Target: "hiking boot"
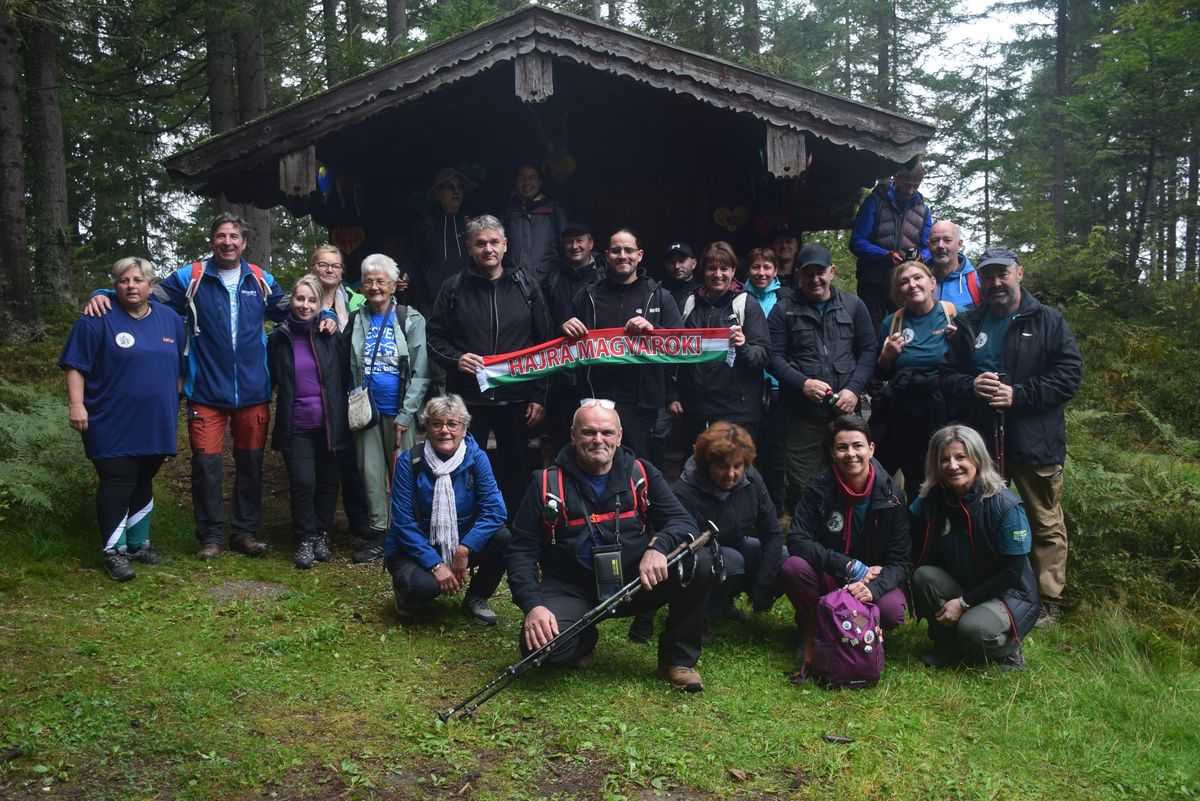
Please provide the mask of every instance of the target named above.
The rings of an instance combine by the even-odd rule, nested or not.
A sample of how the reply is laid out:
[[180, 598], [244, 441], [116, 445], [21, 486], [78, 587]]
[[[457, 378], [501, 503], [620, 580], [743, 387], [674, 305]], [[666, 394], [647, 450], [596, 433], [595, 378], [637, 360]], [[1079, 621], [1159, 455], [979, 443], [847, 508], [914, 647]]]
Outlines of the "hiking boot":
[[490, 607], [487, 599], [473, 596], [467, 595], [463, 603], [462, 607], [465, 612], [474, 618], [476, 622], [482, 625], [492, 626], [497, 624], [498, 618], [496, 614]]
[[394, 596], [394, 606], [397, 614], [402, 620], [411, 620], [417, 617], [418, 610], [403, 603], [399, 596]]
[[129, 560], [153, 566], [168, 566], [174, 564], [174, 559], [161, 555], [153, 551], [149, 543], [145, 543], [136, 549], [127, 551]]
[[635, 616], [629, 627], [627, 635], [629, 641], [638, 644], [643, 644], [648, 642], [654, 636], [654, 618], [652, 612]]
[[1052, 602], [1044, 601], [1040, 604], [1038, 617], [1035, 623], [1035, 628], [1046, 630], [1055, 628], [1060, 622], [1062, 615], [1062, 607], [1058, 604]]
[[384, 554], [386, 536], [384, 532], [372, 531], [373, 538], [363, 547], [354, 552], [352, 556], [352, 561], [357, 564], [362, 564], [371, 562], [382, 558]]
[[332, 558], [332, 554], [329, 546], [327, 534], [322, 533], [312, 540], [312, 544], [314, 557], [317, 561], [328, 563]]
[[1000, 660], [998, 664], [1000, 669], [1007, 672], [1018, 671], [1023, 671], [1026, 667], [1026, 663], [1022, 647], [1019, 645], [1014, 651]]
[[731, 601], [722, 612], [722, 617], [726, 620], [737, 622], [745, 622], [747, 619], [746, 615]]
[[306, 539], [300, 543], [295, 552], [293, 563], [296, 568], [306, 570], [312, 568], [315, 556], [314, 553], [313, 541]]
[[266, 554], [269, 548], [268, 544], [255, 540], [253, 537], [248, 536], [231, 541], [229, 549], [250, 557], [257, 557]]
[[220, 555], [221, 551], [219, 543], [203, 543], [197, 552], [196, 558], [202, 561], [207, 561], [217, 559]]
[[657, 674], [667, 679], [674, 687], [690, 693], [699, 692], [704, 688], [700, 674], [692, 667], [660, 664], [657, 670]]
[[123, 582], [135, 578], [136, 574], [131, 565], [129, 555], [118, 551], [105, 551], [104, 558], [104, 568], [109, 577], [116, 581]]
[[920, 656], [920, 661], [927, 667], [938, 669], [943, 669], [959, 661], [959, 655], [958, 650], [950, 646], [935, 645], [931, 650]]

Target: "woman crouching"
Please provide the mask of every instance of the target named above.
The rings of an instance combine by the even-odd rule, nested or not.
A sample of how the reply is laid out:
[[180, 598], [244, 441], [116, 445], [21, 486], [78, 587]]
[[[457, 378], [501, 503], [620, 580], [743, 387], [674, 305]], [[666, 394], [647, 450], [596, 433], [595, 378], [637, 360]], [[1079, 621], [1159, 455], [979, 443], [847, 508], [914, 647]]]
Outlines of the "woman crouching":
[[[391, 496], [391, 519], [384, 550], [385, 564], [392, 578], [397, 613], [403, 618], [412, 618], [440, 595], [453, 595], [466, 588], [463, 609], [482, 625], [494, 625], [498, 619], [487, 603], [497, 588], [504, 571], [504, 552], [512, 535], [505, 526], [507, 511], [486, 455], [468, 431], [471, 418], [461, 396], [452, 394], [429, 399], [424, 408], [426, 442], [399, 456], [394, 472]], [[478, 568], [468, 587], [467, 569]]]
[[1001, 670], [1021, 670], [1026, 666], [1020, 640], [1034, 627], [1038, 613], [1036, 582], [1028, 557], [1031, 542], [1030, 527], [1019, 495], [1008, 489], [989, 458], [983, 440], [973, 428], [953, 424], [934, 432], [928, 447], [924, 482], [911, 508], [918, 547], [917, 566], [912, 579], [913, 601], [916, 615], [929, 621], [928, 635], [935, 645], [921, 660], [930, 667], [943, 667], [966, 658], [998, 661]]

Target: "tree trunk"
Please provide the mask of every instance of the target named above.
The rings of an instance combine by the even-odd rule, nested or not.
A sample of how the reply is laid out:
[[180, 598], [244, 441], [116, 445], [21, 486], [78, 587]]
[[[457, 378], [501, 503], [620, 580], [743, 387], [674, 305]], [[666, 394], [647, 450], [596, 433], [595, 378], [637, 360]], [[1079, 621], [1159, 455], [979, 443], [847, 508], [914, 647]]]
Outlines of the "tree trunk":
[[228, 26], [228, 17], [218, 3], [210, 2], [206, 19], [206, 34], [207, 48], [206, 75], [209, 91], [211, 132], [215, 134], [229, 130], [237, 125], [238, 117], [234, 75], [234, 33]]
[[603, 19], [602, 9], [603, 3], [599, 0], [591, 0], [591, 15], [592, 19], [599, 21]]
[[[263, 114], [267, 110], [266, 93], [266, 74], [262, 30], [255, 26], [245, 26], [238, 31], [237, 71], [238, 93], [238, 110], [240, 122], [245, 123]], [[270, 219], [269, 210], [259, 208], [251, 204], [244, 204], [241, 215], [249, 227], [245, 257], [250, 261], [265, 267], [269, 265], [270, 249]]]
[[28, 138], [32, 173], [30, 199], [33, 218], [34, 253], [33, 272], [34, 289], [39, 304], [42, 308], [74, 304], [72, 272], [70, 253], [71, 233], [68, 210], [67, 183], [58, 62], [59, 38], [56, 32], [44, 24], [32, 22], [25, 29], [28, 46], [25, 51], [26, 80], [30, 130]]
[[1200, 241], [1198, 234], [1198, 226], [1200, 226], [1200, 136], [1200, 127], [1193, 123], [1190, 145], [1188, 153], [1188, 178], [1186, 202], [1186, 216], [1184, 240], [1184, 272], [1194, 280], [1200, 281], [1200, 272], [1197, 268], [1197, 252]]
[[760, 16], [758, 0], [743, 0], [743, 45], [746, 57], [752, 59], [759, 55], [761, 48], [760, 25]]
[[991, 212], [991, 139], [992, 135], [991, 118], [990, 66], [985, 66], [983, 74], [984, 80], [983, 107], [983, 136], [984, 158], [983, 183], [983, 211], [984, 245], [985, 250], [991, 246], [992, 221]]
[[1153, 190], [1155, 182], [1155, 163], [1158, 157], [1157, 136], [1152, 134], [1147, 144], [1148, 151], [1145, 169], [1144, 186], [1141, 201], [1137, 210], [1128, 255], [1127, 271], [1126, 278], [1135, 279], [1139, 276], [1138, 260], [1143, 240], [1146, 223], [1154, 194]]
[[1065, 247], [1066, 233], [1065, 192], [1065, 123], [1063, 115], [1063, 105], [1066, 101], [1067, 39], [1067, 0], [1058, 0], [1056, 16], [1055, 89], [1053, 104], [1054, 129], [1051, 136], [1052, 158], [1052, 183], [1051, 187], [1052, 221], [1057, 251], [1057, 260], [1061, 263]]
[[322, 34], [323, 56], [327, 88], [334, 85], [340, 77], [336, 66], [337, 58], [336, 52], [338, 27], [337, 12], [338, 0], [322, 0]]
[[877, 62], [875, 94], [875, 103], [882, 108], [895, 109], [895, 99], [890, 89], [891, 79], [891, 57], [892, 17], [890, 0], [876, 0], [876, 32]]
[[608, 5], [608, 23], [615, 27], [620, 25], [620, 8], [618, 0], [609, 0]]
[[0, 275], [4, 282], [4, 291], [0, 295], [0, 337], [13, 343], [41, 336], [33, 295], [26, 225], [25, 200], [24, 158], [22, 140], [22, 114], [19, 91], [18, 36], [16, 25], [6, 6], [0, 5], [0, 175], [4, 176], [0, 183]]
[[407, 46], [407, 9], [406, 0], [387, 0], [387, 19], [388, 41], [395, 52], [399, 53], [404, 51]]

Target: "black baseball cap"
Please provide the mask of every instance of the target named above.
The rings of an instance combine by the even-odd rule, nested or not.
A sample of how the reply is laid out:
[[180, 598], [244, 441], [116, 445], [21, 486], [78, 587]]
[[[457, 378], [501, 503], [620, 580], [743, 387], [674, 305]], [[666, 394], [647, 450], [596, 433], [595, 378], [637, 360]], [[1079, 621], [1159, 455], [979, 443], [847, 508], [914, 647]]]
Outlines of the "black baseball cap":
[[769, 241], [779, 238], [788, 237], [799, 239], [798, 233], [793, 226], [785, 222], [778, 222], [769, 229], [767, 237]]
[[823, 246], [816, 244], [810, 244], [801, 249], [794, 263], [798, 269], [802, 269], [806, 266], [811, 265], [816, 265], [826, 268], [832, 266], [833, 262], [830, 252]]
[[593, 236], [592, 232], [589, 226], [580, 222], [569, 222], [562, 231], [562, 237], [584, 235], [589, 236]]
[[680, 241], [674, 241], [668, 246], [666, 254], [668, 257], [677, 252], [682, 254], [688, 258], [695, 258], [692, 250], [687, 243]]
[[1010, 249], [1005, 247], [993, 247], [987, 249], [982, 253], [976, 266], [977, 271], [981, 271], [985, 268], [991, 266], [1002, 266], [1006, 267], [1019, 263], [1018, 255]]

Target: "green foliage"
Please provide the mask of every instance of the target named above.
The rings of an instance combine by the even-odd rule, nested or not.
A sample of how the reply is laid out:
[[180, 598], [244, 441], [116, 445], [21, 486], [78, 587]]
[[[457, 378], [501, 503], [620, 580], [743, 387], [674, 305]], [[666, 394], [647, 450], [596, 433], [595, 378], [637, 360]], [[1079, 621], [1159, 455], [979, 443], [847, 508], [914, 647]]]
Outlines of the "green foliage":
[[29, 518], [35, 515], [44, 522], [63, 522], [75, 511], [74, 502], [91, 477], [78, 435], [66, 425], [66, 409], [61, 399], [45, 391], [16, 385], [0, 378], [0, 509]]

